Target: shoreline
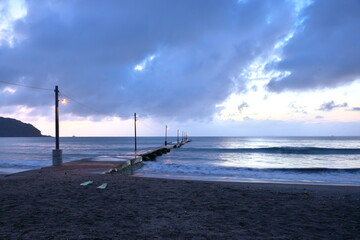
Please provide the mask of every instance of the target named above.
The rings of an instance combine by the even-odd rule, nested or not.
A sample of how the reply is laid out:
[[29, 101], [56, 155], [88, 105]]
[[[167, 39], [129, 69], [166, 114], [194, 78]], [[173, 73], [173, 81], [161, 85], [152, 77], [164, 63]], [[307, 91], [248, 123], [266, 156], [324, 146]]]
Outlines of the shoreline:
[[[360, 233], [360, 188], [351, 186], [294, 185], [288, 184], [254, 183], [221, 182], [182, 180], [137, 177], [118, 174], [93, 174], [91, 167], [84, 170], [74, 169], [76, 165], [61, 167], [51, 167], [0, 178], [0, 201], [1, 205], [0, 224], [0, 239], [132, 239], [136, 238], [149, 239], [296, 239], [357, 239]], [[92, 179], [93, 184], [85, 187], [79, 184]], [[103, 183], [108, 183], [107, 188], [102, 190], [95, 188]]]
[[290, 183], [257, 182], [245, 182], [223, 181], [216, 181], [195, 179], [175, 179], [169, 178], [137, 176], [127, 174], [111, 173], [113, 174], [93, 173], [79, 171], [76, 173], [68, 174], [63, 172], [52, 175], [48, 173], [43, 174], [42, 169], [32, 170], [11, 174], [0, 174], [0, 181], [7, 181], [18, 180], [22, 181], [33, 180], [39, 180], [43, 181], [52, 178], [61, 181], [71, 179], [71, 181], [79, 179], [106, 179], [111, 178], [132, 179], [140, 179], [138, 180], [129, 180], [134, 181], [174, 182], [174, 183], [178, 182], [198, 184], [223, 185], [224, 186], [235, 186], [245, 188], [254, 188], [262, 190], [281, 191], [292, 193], [307, 191], [311, 191], [317, 194], [323, 195], [322, 194], [338, 196], [345, 195], [355, 197], [360, 199], [360, 186], [344, 185], [336, 185], [314, 184]]
[[53, 178], [51, 179], [77, 178], [94, 178], [96, 179], [109, 176], [124, 178], [143, 179], [140, 181], [157, 181], [161, 182], [165, 181], [184, 182], [190, 182], [202, 184], [219, 184], [232, 186], [253, 187], [259, 187], [265, 189], [275, 189], [289, 191], [289, 192], [306, 190], [339, 194], [343, 193], [348, 194], [353, 194], [360, 198], [360, 186], [352, 185], [337, 185], [327, 184], [305, 183], [290, 183], [268, 182], [250, 182], [242, 181], [244, 182], [230, 181], [217, 181], [202, 179], [189, 179], [171, 178], [148, 176], [141, 176], [124, 171], [124, 174], [120, 173], [105, 173], [108, 168], [113, 166], [115, 162], [92, 162], [88, 164], [90, 162], [82, 162], [82, 168], [79, 168], [79, 162], [74, 161], [59, 167], [52, 167], [52, 166], [39, 169], [30, 170], [9, 174], [0, 174], [0, 180], [4, 181], [17, 179], [22, 180], [37, 180], [41, 179], [43, 180]]
[[[262, 179], [238, 181], [232, 181], [228, 179], [219, 180], [219, 177], [187, 176], [180, 176], [174, 175], [169, 177], [161, 175], [155, 177], [153, 174], [147, 175], [143, 175], [140, 173], [135, 173], [136, 170], [141, 169], [143, 165], [139, 166], [134, 165], [130, 165], [120, 170], [123, 173], [111, 173], [114, 174], [120, 174], [138, 178], [165, 179], [169, 180], [209, 182], [217, 183], [250, 184], [290, 185], [293, 186], [314, 186], [337, 187], [352, 187], [360, 189], [360, 185], [356, 185], [337, 183], [318, 183], [309, 181], [306, 183], [299, 181], [261, 181]], [[36, 169], [28, 170], [12, 173], [4, 173], [0, 172], [0, 179], [29, 176], [34, 175], [41, 174], [62, 175], [66, 175], [66, 172], [84, 175], [89, 174], [93, 175], [96, 174], [104, 174], [113, 168], [118, 166], [119, 162], [107, 161], [87, 161], [83, 160], [78, 160], [64, 163], [60, 168], [51, 166]]]
[[284, 182], [278, 181], [261, 181], [261, 179], [254, 180], [250, 180], [246, 181], [247, 180], [239, 181], [232, 181], [225, 178], [224, 177], [222, 181], [221, 179], [220, 181], [218, 177], [210, 177], [186, 176], [187, 178], [180, 176], [178, 176], [174, 175], [169, 177], [163, 176], [146, 175], [142, 175], [137, 173], [133, 174], [134, 177], [147, 178], [164, 179], [175, 180], [194, 181], [213, 182], [217, 182], [242, 183], [267, 184], [293, 185], [301, 185], [308, 186], [306, 185], [317, 186], [333, 186], [356, 187], [360, 188], [360, 185], [356, 185], [337, 183], [319, 183], [315, 182], [307, 181], [307, 183], [299, 181], [297, 183], [294, 179], [294, 181], [282, 181]]

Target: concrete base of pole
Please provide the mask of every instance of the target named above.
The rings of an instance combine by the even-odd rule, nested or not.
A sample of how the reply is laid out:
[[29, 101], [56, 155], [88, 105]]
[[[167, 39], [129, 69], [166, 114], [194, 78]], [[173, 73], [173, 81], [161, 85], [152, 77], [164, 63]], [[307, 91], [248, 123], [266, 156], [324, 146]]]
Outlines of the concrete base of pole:
[[62, 165], [62, 150], [60, 149], [54, 149], [52, 152], [53, 162], [53, 166], [58, 166]]

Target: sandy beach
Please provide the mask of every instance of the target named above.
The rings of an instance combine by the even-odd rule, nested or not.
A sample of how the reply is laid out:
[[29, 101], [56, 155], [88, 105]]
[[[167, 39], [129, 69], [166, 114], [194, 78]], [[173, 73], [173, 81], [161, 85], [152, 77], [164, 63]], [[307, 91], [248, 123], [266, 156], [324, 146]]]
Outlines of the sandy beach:
[[[360, 239], [360, 187], [298, 185], [210, 182], [141, 178], [116, 174], [94, 174], [67, 166], [38, 170], [7, 176], [0, 176], [0, 239]], [[79, 184], [91, 179], [94, 184], [84, 187]], [[108, 183], [108, 187], [103, 190], [95, 188], [103, 183]]]

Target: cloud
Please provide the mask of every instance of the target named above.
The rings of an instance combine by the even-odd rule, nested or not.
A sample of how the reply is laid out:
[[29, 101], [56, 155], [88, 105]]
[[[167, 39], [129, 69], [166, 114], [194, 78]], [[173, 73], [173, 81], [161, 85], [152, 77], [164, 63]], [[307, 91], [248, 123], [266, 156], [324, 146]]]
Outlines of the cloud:
[[249, 104], [245, 102], [244, 102], [238, 106], [238, 111], [241, 112], [246, 108], [249, 107]]
[[318, 110], [323, 111], [331, 111], [336, 108], [343, 108], [348, 106], [348, 104], [346, 102], [342, 104], [335, 104], [334, 100], [329, 102], [323, 103], [319, 108]]
[[323, 119], [325, 117], [318, 115], [314, 117], [317, 119]]
[[360, 111], [360, 107], [354, 107], [350, 110], [353, 111]]
[[298, 106], [295, 102], [291, 102], [288, 106], [292, 111], [293, 112], [295, 113], [308, 114], [307, 110], [306, 112], [306, 107], [304, 106]]
[[[200, 136], [202, 135], [207, 136], [278, 136], [284, 136], [284, 132], [288, 136], [360, 136], [360, 121], [350, 122], [332, 122], [326, 121], [313, 123], [298, 121], [261, 120], [241, 121], [233, 121], [229, 120], [229, 121], [220, 123], [220, 124], [212, 123], [212, 127], [211, 124], [197, 123], [186, 125], [191, 126], [189, 131], [193, 137], [195, 135]], [[210, 133], [208, 129], [212, 129]]]
[[[94, 109], [105, 115], [116, 115], [127, 118], [135, 111], [149, 116], [166, 117], [172, 116], [177, 119], [210, 117], [216, 110], [215, 105], [225, 100], [234, 89], [234, 81], [241, 82], [237, 77], [247, 65], [260, 56], [269, 54], [275, 44], [287, 34], [295, 20], [293, 2], [285, 0], [258, 0], [242, 2], [232, 1], [203, 0], [193, 1], [188, 0], [180, 1], [176, 0], [100, 1], [80, 0], [76, 1], [28, 0], [27, 5], [27, 16], [14, 22], [14, 34], [21, 37], [13, 47], [3, 45], [0, 49], [0, 80], [47, 88], [52, 88], [58, 84], [61, 92]], [[0, 95], [0, 105], [24, 105], [30, 107], [42, 107], [45, 115], [53, 104], [53, 92], [44, 93], [18, 87], [13, 95]], [[61, 110], [75, 115], [84, 116], [99, 114], [70, 101], [68, 106]], [[157, 56], [150, 60], [151, 56]]]
[[360, 1], [356, 0], [338, 1], [340, 0], [317, 0], [306, 9], [302, 14], [304, 21], [297, 30], [292, 38], [288, 41], [283, 50], [282, 58], [279, 62], [269, 65], [275, 69], [284, 72], [288, 72], [291, 74], [284, 77], [272, 78], [268, 85], [268, 89], [272, 91], [278, 92], [286, 90], [302, 90], [329, 87], [336, 87], [356, 80], [360, 78], [360, 5]]

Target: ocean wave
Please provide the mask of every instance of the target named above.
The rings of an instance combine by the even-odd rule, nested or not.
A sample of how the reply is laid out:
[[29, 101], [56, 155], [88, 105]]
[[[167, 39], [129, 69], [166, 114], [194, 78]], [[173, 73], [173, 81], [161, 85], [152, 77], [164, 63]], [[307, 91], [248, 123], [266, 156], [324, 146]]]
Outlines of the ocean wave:
[[261, 168], [239, 167], [213, 166], [190, 165], [172, 164], [164, 164], [153, 162], [155, 163], [147, 163], [148, 167], [147, 171], [149, 170], [153, 172], [172, 173], [190, 174], [207, 175], [232, 175], [230, 176], [240, 175], [248, 173], [259, 175], [266, 173], [275, 174], [351, 174], [360, 175], [360, 168]]
[[184, 148], [185, 151], [209, 152], [232, 153], [257, 153], [280, 154], [297, 154], [318, 155], [347, 155], [360, 154], [360, 149], [350, 148], [331, 148], [309, 147], [268, 147], [266, 148]]
[[17, 169], [35, 169], [47, 166], [49, 166], [49, 164], [48, 162], [38, 161], [15, 161], [8, 162], [2, 161], [0, 161], [0, 169], [12, 168]]
[[259, 168], [237, 167], [215, 166], [190, 165], [172, 164], [163, 164], [155, 162], [146, 162], [144, 168], [137, 173], [144, 176], [164, 176], [167, 178], [175, 178], [179, 177], [185, 179], [198, 179], [222, 181], [233, 181], [272, 182], [285, 182], [327, 184], [360, 185], [360, 168], [279, 168]]
[[331, 173], [345, 173], [356, 174], [360, 174], [360, 168], [246, 168], [247, 171], [269, 172], [282, 172], [287, 173], [285, 172], [292, 173], [302, 173], [309, 174], [314, 173], [312, 174]]

